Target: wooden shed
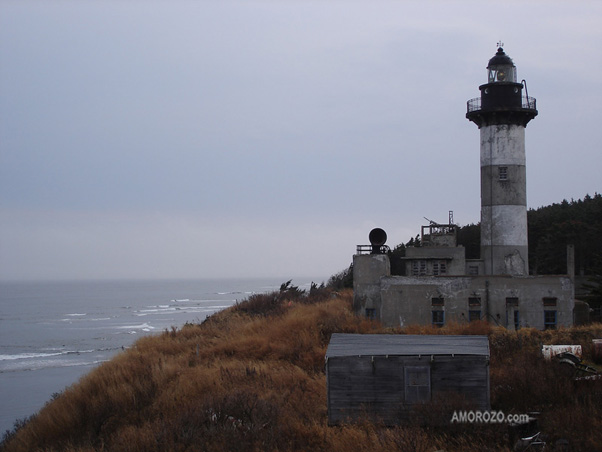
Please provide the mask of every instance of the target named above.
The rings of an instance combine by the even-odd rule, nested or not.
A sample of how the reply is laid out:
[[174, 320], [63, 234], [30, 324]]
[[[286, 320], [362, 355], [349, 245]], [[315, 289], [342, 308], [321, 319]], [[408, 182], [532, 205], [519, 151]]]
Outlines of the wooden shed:
[[367, 416], [390, 425], [397, 424], [411, 416], [416, 404], [427, 402], [440, 397], [448, 397], [452, 394], [460, 394], [475, 410], [490, 410], [489, 365], [489, 345], [487, 336], [345, 334], [335, 333], [331, 338], [326, 354], [328, 418], [330, 424], [355, 421]]

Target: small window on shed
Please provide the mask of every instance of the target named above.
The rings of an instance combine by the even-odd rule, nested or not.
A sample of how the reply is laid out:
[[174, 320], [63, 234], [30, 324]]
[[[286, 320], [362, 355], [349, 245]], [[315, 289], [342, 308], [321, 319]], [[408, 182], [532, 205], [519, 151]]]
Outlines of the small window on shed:
[[376, 318], [376, 309], [372, 308], [366, 308], [365, 311], [365, 315], [368, 319], [372, 319], [372, 320]]
[[413, 404], [430, 401], [431, 397], [430, 378], [430, 367], [422, 366], [407, 366], [404, 369], [405, 403], [409, 404]]
[[543, 305], [547, 307], [548, 306], [556, 306], [557, 304], [557, 298], [555, 297], [544, 297], [543, 300]]

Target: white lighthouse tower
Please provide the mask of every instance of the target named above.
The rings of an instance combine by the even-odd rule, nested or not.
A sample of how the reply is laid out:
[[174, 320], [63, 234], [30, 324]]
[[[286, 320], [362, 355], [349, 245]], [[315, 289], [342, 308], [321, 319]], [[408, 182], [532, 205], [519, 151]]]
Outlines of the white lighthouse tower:
[[497, 52], [487, 65], [488, 83], [480, 85], [481, 96], [468, 101], [466, 117], [480, 128], [481, 206], [481, 258], [484, 262], [485, 275], [529, 275], [528, 255], [526, 184], [525, 131], [526, 124], [537, 115], [535, 99], [522, 94], [523, 86], [526, 92], [526, 82], [518, 83], [516, 68], [512, 60], [504, 51], [500, 43]]

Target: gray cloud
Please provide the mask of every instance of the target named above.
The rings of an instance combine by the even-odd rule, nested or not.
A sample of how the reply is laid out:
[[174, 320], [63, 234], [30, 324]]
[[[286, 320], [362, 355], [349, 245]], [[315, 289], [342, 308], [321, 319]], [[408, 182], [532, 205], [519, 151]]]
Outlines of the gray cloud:
[[423, 216], [446, 220], [448, 210], [454, 210], [456, 221], [465, 224], [479, 220], [478, 130], [464, 118], [466, 100], [479, 95], [478, 85], [485, 82], [485, 67], [500, 37], [537, 100], [540, 116], [527, 128], [528, 201], [531, 208], [600, 191], [599, 168], [602, 163], [596, 130], [601, 119], [602, 86], [598, 79], [602, 33], [599, 29], [602, 7], [596, 3], [541, 2], [494, 4], [482, 2], [188, 2], [2, 2], [0, 23], [0, 278], [156, 277], [290, 274], [294, 276], [329, 274], [349, 264], [356, 244], [364, 242], [371, 226], [386, 227], [393, 245], [417, 234]]

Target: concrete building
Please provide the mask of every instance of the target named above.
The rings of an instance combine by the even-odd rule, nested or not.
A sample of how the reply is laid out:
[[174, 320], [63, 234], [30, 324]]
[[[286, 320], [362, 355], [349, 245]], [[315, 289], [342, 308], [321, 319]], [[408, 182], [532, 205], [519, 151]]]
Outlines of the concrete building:
[[568, 250], [567, 275], [529, 276], [527, 228], [525, 127], [537, 115], [536, 100], [526, 95], [526, 81], [517, 84], [516, 67], [500, 46], [487, 66], [488, 82], [480, 86], [481, 96], [468, 101], [466, 118], [478, 125], [480, 133], [481, 201], [481, 259], [467, 260], [464, 247], [457, 245], [456, 228], [450, 215], [448, 224], [432, 223], [422, 227], [421, 246], [406, 248], [404, 276], [392, 275], [388, 254], [383, 252], [383, 232], [375, 235], [380, 239], [370, 247], [359, 246], [353, 261], [354, 277], [354, 306], [357, 312], [378, 319], [386, 325], [432, 324], [438, 326], [451, 322], [466, 322], [483, 319], [512, 329], [527, 326], [543, 329], [572, 325], [574, 304], [574, 261], [572, 249]]

